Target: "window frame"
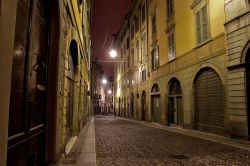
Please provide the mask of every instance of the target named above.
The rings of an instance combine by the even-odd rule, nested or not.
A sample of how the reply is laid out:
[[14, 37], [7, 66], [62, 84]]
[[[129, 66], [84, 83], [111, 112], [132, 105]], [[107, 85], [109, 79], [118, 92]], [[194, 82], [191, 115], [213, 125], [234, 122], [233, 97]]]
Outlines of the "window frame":
[[[210, 18], [209, 7], [209, 1], [207, 0], [202, 0], [199, 4], [195, 6], [194, 11], [195, 30], [196, 42], [196, 46], [198, 47], [209, 41], [211, 38]], [[202, 10], [205, 6], [206, 8], [206, 13], [205, 11], [206, 16], [206, 34], [207, 36], [204, 40], [204, 33], [203, 26], [205, 23], [202, 21], [200, 20], [204, 20], [202, 18]], [[197, 15], [199, 12], [201, 13], [199, 19], [199, 24], [198, 24], [197, 20]], [[199, 37], [198, 26], [200, 24], [201, 37]], [[199, 38], [201, 38], [200, 42], [199, 39]]]
[[[169, 18], [173, 16], [174, 14], [174, 0], [167, 0], [167, 18]], [[170, 4], [171, 4], [171, 5], [170, 6]]]
[[174, 60], [176, 57], [176, 51], [175, 46], [176, 48], [175, 41], [175, 35], [174, 31], [172, 32], [170, 32], [167, 37], [168, 37], [168, 60], [169, 62]]
[[142, 57], [148, 56], [147, 55], [147, 38], [146, 33], [143, 33], [142, 36], [141, 40], [142, 44]]
[[[152, 67], [151, 65], [152, 71], [158, 69], [159, 68], [159, 46], [155, 47], [151, 52], [152, 64], [151, 63]], [[158, 58], [156, 58], [157, 56]], [[157, 59], [157, 61], [155, 60]]]
[[145, 22], [146, 18], [146, 3], [143, 3], [141, 9], [141, 24], [143, 24]]

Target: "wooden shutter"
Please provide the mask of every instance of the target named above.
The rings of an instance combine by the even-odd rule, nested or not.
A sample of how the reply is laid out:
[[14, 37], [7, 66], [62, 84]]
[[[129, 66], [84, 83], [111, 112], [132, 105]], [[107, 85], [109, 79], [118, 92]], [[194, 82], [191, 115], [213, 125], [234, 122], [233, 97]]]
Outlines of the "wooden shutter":
[[201, 10], [201, 15], [202, 29], [202, 41], [206, 41], [208, 38], [208, 22], [207, 18], [208, 20], [207, 13], [207, 5], [205, 5]]
[[200, 20], [201, 16], [201, 12], [199, 10], [196, 14], [196, 24], [197, 38], [197, 42], [199, 45], [202, 41], [202, 37], [201, 26], [201, 20], [200, 22], [201, 18]]
[[197, 44], [200, 44], [208, 39], [209, 35], [208, 34], [208, 20], [207, 9], [207, 5], [206, 5], [200, 9], [196, 14], [196, 23], [197, 39]]
[[194, 83], [195, 101], [195, 124], [197, 129], [203, 131], [209, 132], [216, 133], [218, 134], [223, 133], [224, 125], [224, 118], [223, 97], [223, 87], [221, 81], [219, 77], [215, 71], [209, 68], [207, 68], [201, 72], [197, 78]]
[[175, 52], [174, 37], [174, 33], [172, 33], [168, 38], [168, 42], [169, 46], [168, 47], [168, 51], [169, 61], [173, 60], [174, 58], [175, 60]]

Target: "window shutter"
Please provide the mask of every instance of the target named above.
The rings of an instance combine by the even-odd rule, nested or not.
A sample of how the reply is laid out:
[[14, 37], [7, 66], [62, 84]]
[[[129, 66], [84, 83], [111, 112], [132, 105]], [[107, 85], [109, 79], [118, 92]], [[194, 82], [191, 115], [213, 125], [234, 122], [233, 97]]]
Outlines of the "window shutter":
[[208, 27], [207, 12], [207, 5], [205, 6], [201, 9], [202, 17], [202, 28], [203, 36], [202, 34], [203, 38], [203, 42], [204, 41], [208, 39]]
[[196, 23], [197, 37], [197, 41], [199, 45], [202, 41], [201, 25], [201, 13], [199, 10], [196, 14]]
[[174, 33], [172, 34], [168, 37], [168, 56], [170, 62], [172, 60], [175, 59], [175, 52], [174, 37]]

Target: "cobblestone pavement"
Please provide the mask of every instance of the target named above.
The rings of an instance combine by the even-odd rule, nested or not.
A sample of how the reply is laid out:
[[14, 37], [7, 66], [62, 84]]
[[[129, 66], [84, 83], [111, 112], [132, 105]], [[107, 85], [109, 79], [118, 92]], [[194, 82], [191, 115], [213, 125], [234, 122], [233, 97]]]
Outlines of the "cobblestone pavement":
[[250, 151], [244, 150], [229, 146], [211, 142], [196, 138], [163, 130], [142, 125], [112, 117], [95, 117], [96, 143], [97, 166], [104, 166], [151, 166], [158, 165], [177, 166], [181, 165], [190, 166], [227, 166], [225, 165], [234, 166], [243, 166], [250, 165]]

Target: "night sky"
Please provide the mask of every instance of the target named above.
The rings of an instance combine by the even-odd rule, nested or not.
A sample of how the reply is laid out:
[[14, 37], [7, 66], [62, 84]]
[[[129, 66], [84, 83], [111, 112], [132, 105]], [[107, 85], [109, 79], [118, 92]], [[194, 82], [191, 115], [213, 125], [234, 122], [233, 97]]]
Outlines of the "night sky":
[[[107, 60], [105, 61], [113, 60], [109, 56], [109, 52], [113, 38], [113, 35], [117, 33], [118, 32], [121, 25], [124, 17], [127, 13], [133, 6], [134, 3], [131, 2], [131, 0], [94, 0], [94, 3], [91, 32], [92, 46], [92, 59], [98, 58], [98, 60]], [[99, 62], [103, 67], [105, 74], [109, 75], [113, 75], [114, 65], [114, 63], [109, 63]]]

